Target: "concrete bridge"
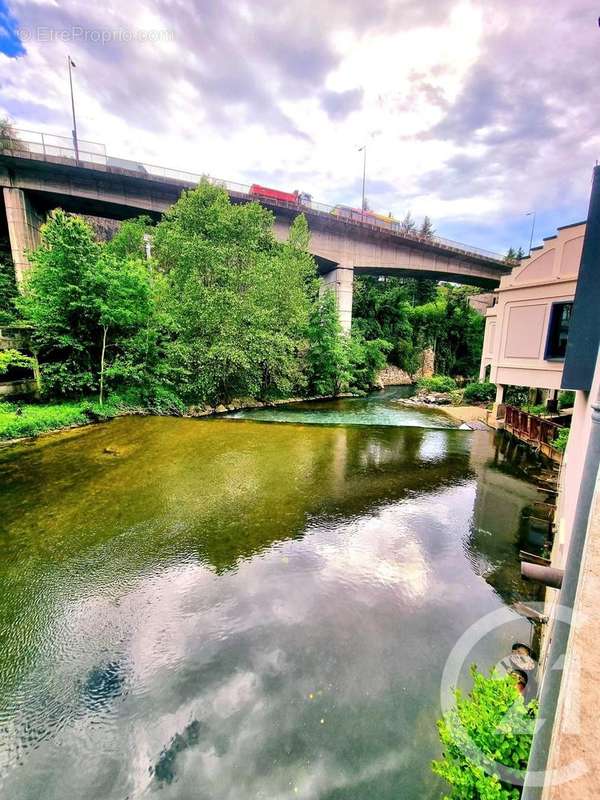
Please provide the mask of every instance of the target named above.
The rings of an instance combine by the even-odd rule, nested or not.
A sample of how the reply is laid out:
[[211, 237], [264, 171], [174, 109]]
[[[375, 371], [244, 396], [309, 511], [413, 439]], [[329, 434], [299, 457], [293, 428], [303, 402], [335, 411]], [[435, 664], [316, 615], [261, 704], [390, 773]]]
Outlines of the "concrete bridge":
[[[156, 219], [177, 200], [184, 189], [194, 187], [203, 178], [226, 189], [234, 203], [255, 201], [249, 186], [107, 156], [102, 145], [80, 142], [77, 153], [69, 139], [20, 131], [0, 139], [0, 182], [3, 206], [0, 210], [0, 233], [9, 237], [18, 282], [29, 267], [25, 253], [39, 243], [39, 228], [48, 212], [57, 206], [72, 212], [119, 220], [145, 213]], [[299, 213], [306, 214], [311, 234], [310, 249], [317, 261], [323, 280], [335, 290], [341, 322], [346, 331], [351, 326], [353, 277], [355, 273], [423, 277], [494, 288], [511, 268], [499, 255], [434, 236], [427, 238], [401, 232], [384, 220], [349, 219], [336, 214], [336, 208], [307, 200], [292, 202], [260, 198], [260, 203], [274, 212], [276, 236], [286, 238], [292, 220]]]

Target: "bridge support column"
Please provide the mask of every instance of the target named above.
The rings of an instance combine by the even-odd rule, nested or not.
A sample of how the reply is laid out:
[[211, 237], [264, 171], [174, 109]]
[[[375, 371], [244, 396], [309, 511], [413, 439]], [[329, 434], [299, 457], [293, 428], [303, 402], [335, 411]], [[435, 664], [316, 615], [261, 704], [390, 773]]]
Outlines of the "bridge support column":
[[39, 230], [44, 218], [35, 209], [26, 193], [21, 189], [4, 186], [3, 191], [12, 256], [14, 264], [17, 286], [22, 287], [24, 277], [30, 266], [29, 262], [26, 256], [26, 251], [34, 249], [40, 242]]
[[494, 420], [502, 419], [504, 416], [504, 397], [506, 386], [501, 384], [497, 384], [497, 388], [495, 401], [492, 410], [491, 415]]
[[351, 329], [352, 317], [353, 287], [354, 269], [352, 265], [339, 264], [336, 268], [322, 277], [323, 283], [323, 288], [332, 288], [335, 293], [338, 312], [341, 326], [344, 333], [349, 334]]

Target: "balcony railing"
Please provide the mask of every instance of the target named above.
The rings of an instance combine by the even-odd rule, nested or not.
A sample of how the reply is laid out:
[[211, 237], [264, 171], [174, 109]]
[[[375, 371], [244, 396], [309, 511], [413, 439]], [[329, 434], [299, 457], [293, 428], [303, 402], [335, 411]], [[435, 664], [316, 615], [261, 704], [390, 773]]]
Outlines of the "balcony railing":
[[504, 423], [505, 429], [513, 433], [520, 439], [532, 445], [538, 449], [558, 459], [562, 458], [562, 453], [554, 446], [554, 441], [562, 426], [554, 422], [535, 415], [530, 414], [514, 406], [506, 405]]

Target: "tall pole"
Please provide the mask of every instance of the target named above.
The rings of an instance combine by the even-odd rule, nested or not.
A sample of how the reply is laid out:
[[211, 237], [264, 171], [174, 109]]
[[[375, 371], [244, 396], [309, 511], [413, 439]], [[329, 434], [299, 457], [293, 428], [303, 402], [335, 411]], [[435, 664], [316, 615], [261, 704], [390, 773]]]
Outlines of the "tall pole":
[[367, 145], [365, 144], [358, 150], [363, 152], [363, 165], [362, 188], [362, 202], [361, 209], [364, 213], [365, 209], [365, 200], [366, 178], [366, 165]]
[[532, 216], [532, 223], [530, 239], [529, 252], [531, 252], [534, 234], [536, 218], [536, 213], [537, 212], [533, 211], [527, 213], [526, 216]]
[[72, 67], [74, 65], [69, 54], [67, 57], [68, 61], [68, 65], [70, 89], [71, 103], [72, 108], [73, 128], [72, 133], [74, 145], [76, 160], [78, 163], [79, 159], [79, 154], [77, 132], [75, 111], [72, 76]]

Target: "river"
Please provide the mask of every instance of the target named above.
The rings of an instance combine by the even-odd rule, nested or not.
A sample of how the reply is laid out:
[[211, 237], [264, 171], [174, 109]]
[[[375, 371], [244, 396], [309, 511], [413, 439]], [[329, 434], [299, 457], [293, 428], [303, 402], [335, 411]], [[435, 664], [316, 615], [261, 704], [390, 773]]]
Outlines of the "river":
[[[0, 796], [16, 800], [133, 800], [139, 798], [228, 800], [289, 798], [411, 800], [442, 797], [445, 786], [430, 771], [430, 761], [441, 754], [435, 723], [440, 713], [440, 682], [445, 661], [460, 635], [481, 616], [524, 596], [528, 589], [519, 581], [518, 540], [524, 510], [537, 497], [534, 488], [511, 473], [498, 457], [491, 432], [459, 430], [444, 413], [404, 409], [397, 401], [403, 391], [390, 389], [371, 397], [240, 412], [231, 418], [191, 419], [132, 417], [0, 450]], [[511, 622], [485, 636], [471, 658], [486, 670], [509, 650], [513, 639], [529, 637], [529, 624], [515, 614]]]

